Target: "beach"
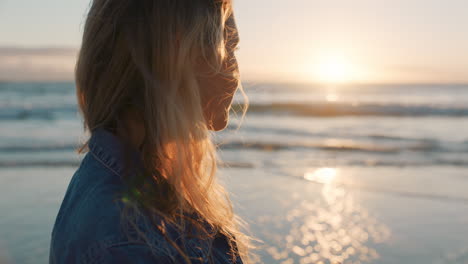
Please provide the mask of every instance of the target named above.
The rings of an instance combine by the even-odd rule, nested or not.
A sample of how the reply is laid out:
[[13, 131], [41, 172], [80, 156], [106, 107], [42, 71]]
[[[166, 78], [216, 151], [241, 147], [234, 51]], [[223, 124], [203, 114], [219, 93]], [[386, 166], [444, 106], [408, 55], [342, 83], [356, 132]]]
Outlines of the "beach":
[[[345, 87], [283, 84], [244, 84], [251, 106], [243, 123], [234, 112], [228, 129], [212, 135], [219, 148], [220, 167], [218, 176], [230, 192], [236, 212], [248, 223], [251, 235], [259, 240], [256, 252], [264, 263], [445, 263], [468, 263], [468, 85], [369, 85]], [[82, 157], [74, 152], [79, 142], [86, 139], [77, 110], [73, 83], [0, 83], [0, 211], [0, 263], [47, 263], [51, 229], [66, 188]], [[242, 98], [237, 97], [234, 104], [241, 103]]]

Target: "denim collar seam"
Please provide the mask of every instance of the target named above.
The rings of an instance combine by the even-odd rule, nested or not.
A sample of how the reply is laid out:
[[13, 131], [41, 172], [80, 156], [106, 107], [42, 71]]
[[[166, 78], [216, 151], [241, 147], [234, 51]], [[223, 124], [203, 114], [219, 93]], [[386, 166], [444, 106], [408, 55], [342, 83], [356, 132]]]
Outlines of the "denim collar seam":
[[[103, 154], [103, 149], [100, 147], [96, 145], [92, 145], [94, 146], [90, 146], [90, 153], [95, 159], [112, 172], [118, 176], [121, 177], [121, 175], [122, 174], [118, 173], [117, 169], [114, 169], [112, 165], [102, 159], [104, 159], [102, 152]], [[96, 148], [98, 148], [98, 153], [95, 153]]]

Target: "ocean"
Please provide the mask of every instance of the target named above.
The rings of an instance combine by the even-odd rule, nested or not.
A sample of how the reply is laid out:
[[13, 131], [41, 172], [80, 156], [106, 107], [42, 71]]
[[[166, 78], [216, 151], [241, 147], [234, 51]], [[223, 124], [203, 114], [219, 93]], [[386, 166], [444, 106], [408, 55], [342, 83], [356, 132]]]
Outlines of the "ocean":
[[[256, 252], [263, 263], [425, 263], [468, 263], [468, 85], [415, 84], [401, 85], [322, 85], [275, 83], [245, 83], [244, 88], [250, 100], [249, 112], [241, 123], [239, 111], [232, 111], [230, 126], [225, 130], [212, 135], [219, 148], [220, 165], [219, 176], [231, 193], [236, 210], [249, 224], [250, 234], [258, 239]], [[83, 133], [82, 118], [78, 115], [74, 83], [0, 83], [0, 212], [0, 263], [47, 263], [51, 229], [68, 183], [82, 158], [73, 150], [88, 136]], [[243, 97], [237, 96], [233, 108], [237, 109]]]

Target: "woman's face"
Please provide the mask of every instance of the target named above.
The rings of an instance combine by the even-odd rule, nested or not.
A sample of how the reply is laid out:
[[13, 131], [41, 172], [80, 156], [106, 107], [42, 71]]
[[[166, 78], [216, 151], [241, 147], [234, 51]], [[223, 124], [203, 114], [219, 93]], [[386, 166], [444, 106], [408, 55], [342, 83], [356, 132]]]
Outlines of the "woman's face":
[[[226, 21], [226, 26], [234, 29], [234, 34], [227, 39], [227, 61], [223, 65], [223, 72], [229, 72], [228, 76], [221, 74], [204, 74], [198, 78], [199, 85], [201, 90], [201, 96], [205, 119], [207, 120], [207, 125], [210, 130], [217, 131], [223, 130], [227, 126], [229, 119], [229, 111], [232, 103], [233, 97], [238, 87], [239, 83], [237, 76], [238, 72], [238, 64], [234, 53], [239, 41], [235, 20], [233, 15]], [[208, 65], [206, 63], [202, 63], [199, 70], [204, 73], [210, 72]]]

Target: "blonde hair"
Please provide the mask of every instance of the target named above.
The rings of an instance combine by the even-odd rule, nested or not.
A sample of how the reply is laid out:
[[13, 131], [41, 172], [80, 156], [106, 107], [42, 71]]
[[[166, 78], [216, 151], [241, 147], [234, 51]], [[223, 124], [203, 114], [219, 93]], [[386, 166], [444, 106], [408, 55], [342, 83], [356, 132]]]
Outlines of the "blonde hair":
[[[131, 107], [138, 109], [144, 122], [145, 136], [141, 151], [145, 171], [143, 179], [128, 181], [129, 191], [124, 199], [126, 207], [122, 216], [127, 219], [134, 219], [143, 212], [161, 216], [183, 228], [188, 220], [196, 224], [196, 220], [181, 217], [187, 213], [196, 213], [205, 220], [209, 228], [199, 225], [203, 235], [212, 236], [208, 229], [213, 228], [227, 237], [233, 253], [238, 252], [245, 264], [249, 262], [250, 238], [240, 230], [241, 220], [233, 213], [232, 204], [225, 190], [217, 181], [215, 176], [217, 168], [216, 148], [212, 142], [203, 112], [200, 90], [194, 65], [201, 60], [208, 63], [214, 72], [238, 82], [238, 69], [226, 67], [229, 59], [227, 44], [235, 32], [235, 28], [227, 26], [226, 22], [232, 15], [232, 4], [230, 0], [93, 0], [85, 25], [82, 44], [76, 67], [76, 82], [79, 107], [84, 118], [84, 127], [90, 131], [102, 127], [123, 131], [122, 114]], [[82, 154], [87, 148], [87, 141], [78, 151]], [[164, 233], [165, 226], [155, 224]], [[191, 262], [186, 253], [182, 252], [186, 261]]]

